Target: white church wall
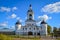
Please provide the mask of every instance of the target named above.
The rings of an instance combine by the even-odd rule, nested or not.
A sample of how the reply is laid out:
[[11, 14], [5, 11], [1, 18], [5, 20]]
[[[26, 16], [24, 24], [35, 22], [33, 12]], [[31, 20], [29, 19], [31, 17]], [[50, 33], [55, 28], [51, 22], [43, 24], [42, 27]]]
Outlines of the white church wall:
[[28, 24], [32, 25], [36, 25], [36, 22], [26, 22], [26, 25], [30, 25]]
[[[41, 26], [37, 26], [36, 23], [36, 21], [34, 19], [34, 14], [31, 8], [31, 4], [30, 7], [28, 8], [30, 8], [27, 13], [28, 13], [27, 16], [27, 20], [25, 22], [25, 26], [17, 25], [17, 29], [19, 30], [16, 30], [16, 33], [19, 34], [28, 35], [28, 32], [32, 32], [34, 36], [35, 34], [36, 36], [39, 32], [40, 34], [41, 35], [45, 35], [46, 34], [47, 36], [47, 24], [41, 24]], [[18, 21], [18, 23], [19, 23], [19, 22]]]
[[41, 24], [42, 30], [42, 36], [43, 34], [47, 35], [47, 24]]

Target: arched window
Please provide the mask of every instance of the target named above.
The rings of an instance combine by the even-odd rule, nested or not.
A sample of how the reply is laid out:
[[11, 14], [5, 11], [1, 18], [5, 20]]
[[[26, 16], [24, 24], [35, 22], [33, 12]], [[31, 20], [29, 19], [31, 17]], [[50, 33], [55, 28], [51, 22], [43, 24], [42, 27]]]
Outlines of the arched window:
[[29, 14], [29, 16], [32, 16], [32, 14]]
[[39, 30], [39, 28], [36, 29]]
[[30, 30], [32, 29], [30, 28], [29, 28]]
[[27, 30], [27, 28], [24, 29]]
[[29, 19], [32, 19], [32, 14], [29, 14]]
[[34, 29], [35, 31], [35, 28]]
[[23, 29], [24, 31], [24, 28]]

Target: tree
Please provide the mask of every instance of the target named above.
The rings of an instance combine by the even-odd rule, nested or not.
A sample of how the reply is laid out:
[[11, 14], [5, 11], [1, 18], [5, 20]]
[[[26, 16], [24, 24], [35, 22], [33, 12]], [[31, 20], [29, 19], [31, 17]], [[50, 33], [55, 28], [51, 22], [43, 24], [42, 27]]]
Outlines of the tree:
[[58, 28], [57, 32], [57, 36], [60, 37], [60, 28]]
[[60, 31], [60, 27], [59, 30], [57, 31]]
[[53, 30], [53, 34], [57, 39], [57, 27], [54, 27]]
[[57, 29], [55, 26], [53, 29], [53, 33], [56, 33]]
[[47, 30], [48, 34], [50, 34], [52, 30], [50, 29], [52, 29], [50, 25], [47, 25]]

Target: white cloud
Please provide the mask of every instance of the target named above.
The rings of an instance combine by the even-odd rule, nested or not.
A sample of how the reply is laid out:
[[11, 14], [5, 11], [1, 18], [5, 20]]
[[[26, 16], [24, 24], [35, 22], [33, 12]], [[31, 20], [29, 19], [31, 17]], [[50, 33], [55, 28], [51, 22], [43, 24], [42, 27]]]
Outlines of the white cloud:
[[42, 20], [46, 21], [50, 19], [51, 19], [53, 18], [46, 15], [41, 15], [43, 16], [38, 16], [38, 20], [36, 21], [37, 23], [35, 24], [39, 25], [40, 25], [40, 24]]
[[21, 22], [23, 22], [22, 18], [21, 20], [20, 17], [15, 18]]
[[16, 8], [18, 7], [13, 7], [12, 9], [13, 11], [18, 9]]
[[52, 19], [52, 17], [49, 17], [49, 19]]
[[55, 2], [57, 3], [49, 4], [47, 5], [42, 8], [42, 12], [51, 13], [59, 13], [60, 11], [60, 2]]
[[15, 18], [21, 22], [23, 22], [22, 18], [21, 20], [20, 17]]
[[11, 29], [15, 29], [15, 26], [14, 25], [9, 28]]
[[23, 22], [22, 18], [21, 20], [19, 16], [18, 18], [17, 15], [13, 13], [11, 16], [8, 17], [13, 19], [16, 18], [16, 20], [20, 20], [18, 21]]
[[24, 18], [27, 19], [27, 17]]
[[11, 7], [13, 8], [5, 7], [0, 7], [0, 12], [9, 12], [17, 10], [17, 7]]
[[19, 17], [15, 18], [18, 20], [21, 18]]
[[7, 26], [8, 22], [2, 22], [4, 23], [0, 23], [0, 26], [5, 27]]
[[7, 7], [0, 7], [0, 11], [5, 12], [3, 11], [7, 12], [10, 12], [11, 9]]
[[22, 22], [24, 21], [20, 19], [20, 22]]
[[13, 13], [10, 17], [11, 18], [16, 18], [17, 16], [17, 15]]
[[44, 16], [38, 16], [39, 20], [43, 20], [48, 21], [46, 20], [51, 19], [53, 18], [46, 15], [42, 15]]

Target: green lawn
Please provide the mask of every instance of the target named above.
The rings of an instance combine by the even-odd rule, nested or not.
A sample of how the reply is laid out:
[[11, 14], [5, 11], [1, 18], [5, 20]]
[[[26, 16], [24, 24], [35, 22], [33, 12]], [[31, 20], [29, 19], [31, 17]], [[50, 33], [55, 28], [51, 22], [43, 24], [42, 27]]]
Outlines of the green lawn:
[[56, 39], [59, 40], [60, 40], [60, 38]]
[[40, 40], [40, 37], [38, 36], [25, 36], [19, 35], [21, 36], [15, 35], [6, 35], [0, 34], [0, 40], [19, 40], [17, 39], [21, 40], [19, 39], [24, 40]]

